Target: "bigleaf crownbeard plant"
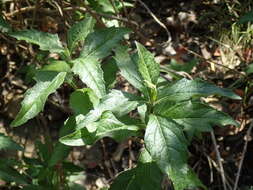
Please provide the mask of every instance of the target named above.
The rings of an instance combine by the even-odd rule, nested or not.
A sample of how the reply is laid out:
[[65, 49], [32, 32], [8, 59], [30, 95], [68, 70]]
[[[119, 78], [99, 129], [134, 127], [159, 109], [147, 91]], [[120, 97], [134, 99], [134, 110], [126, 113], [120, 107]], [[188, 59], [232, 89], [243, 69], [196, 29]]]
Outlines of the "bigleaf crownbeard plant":
[[[12, 31], [6, 24], [4, 31], [14, 38], [38, 45], [41, 50], [57, 53], [61, 56], [61, 60], [54, 60], [51, 64], [38, 69], [35, 76], [36, 84], [26, 92], [21, 109], [15, 119], [11, 124], [14, 127], [20, 126], [41, 112], [49, 95], [53, 93], [65, 82], [73, 86], [73, 76], [77, 75], [87, 87], [80, 89], [75, 88], [70, 97], [70, 107], [74, 110], [74, 114], [67, 119], [62, 129], [59, 146], [78, 146], [91, 145], [103, 137], [110, 137], [119, 142], [133, 136], [144, 138], [145, 144], [135, 168], [120, 173], [108, 190], [160, 190], [162, 181], [165, 175], [172, 181], [175, 190], [182, 190], [197, 187], [206, 188], [187, 164], [188, 154], [187, 148], [194, 136], [202, 132], [212, 130], [212, 126], [239, 125], [230, 116], [211, 107], [202, 101], [201, 97], [216, 95], [239, 100], [241, 98], [228, 89], [223, 89], [199, 79], [189, 80], [184, 78], [180, 80], [171, 82], [163, 80], [160, 76], [160, 67], [155, 61], [154, 56], [140, 43], [136, 42], [136, 51], [129, 53], [129, 48], [119, 43], [130, 30], [123, 28], [114, 28], [94, 29], [95, 21], [90, 17], [88, 17], [71, 27], [67, 34], [67, 46], [62, 45], [57, 35], [33, 30]], [[118, 71], [134, 87], [140, 92], [141, 96], [115, 89], [110, 89]], [[77, 59], [73, 56], [79, 44], [83, 46]], [[134, 120], [130, 118], [129, 113], [135, 110], [139, 113]], [[63, 151], [70, 151], [64, 147]], [[56, 161], [63, 158], [59, 157]], [[142, 135], [145, 130], [144, 137]]]

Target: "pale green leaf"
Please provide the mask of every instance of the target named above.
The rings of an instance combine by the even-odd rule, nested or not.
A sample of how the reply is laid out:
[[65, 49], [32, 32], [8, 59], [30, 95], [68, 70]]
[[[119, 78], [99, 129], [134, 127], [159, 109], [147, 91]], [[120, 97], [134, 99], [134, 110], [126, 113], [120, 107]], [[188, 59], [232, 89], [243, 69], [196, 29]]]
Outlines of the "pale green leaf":
[[143, 79], [152, 84], [155, 85], [157, 84], [157, 81], [159, 77], [160, 71], [159, 64], [155, 62], [154, 55], [147, 50], [144, 46], [137, 42], [136, 43], [136, 44], [138, 52], [138, 68], [141, 75]]
[[112, 48], [116, 46], [119, 41], [122, 40], [124, 35], [130, 32], [128, 29], [124, 28], [117, 28], [111, 27], [113, 28], [108, 28], [97, 30], [94, 32], [88, 35], [85, 41], [85, 45], [81, 53], [80, 57], [94, 57], [95, 59], [99, 59], [104, 57], [108, 55], [112, 49]]
[[220, 88], [216, 86], [206, 82], [200, 79], [190, 80], [184, 78], [178, 81], [172, 85], [166, 86], [158, 90], [158, 102], [163, 101], [180, 101], [187, 100], [193, 97], [199, 97], [204, 96], [217, 95], [226, 97], [239, 100], [242, 99], [232, 91], [233, 90]]
[[93, 90], [98, 97], [101, 98], [106, 94], [105, 83], [104, 79], [103, 78], [103, 71], [101, 68], [101, 66], [97, 59], [96, 59], [92, 57], [88, 58], [80, 58], [73, 61], [74, 66], [73, 66], [72, 70], [75, 74], [79, 75], [80, 79], [89, 87]]
[[75, 24], [68, 30], [67, 35], [67, 41], [68, 47], [71, 53], [74, 49], [75, 49], [79, 42], [81, 42], [83, 43], [85, 39], [90, 32], [92, 32], [93, 28], [95, 24], [95, 20], [91, 17], [88, 17]]
[[23, 147], [22, 147], [11, 139], [10, 137], [3, 135], [5, 134], [0, 133], [0, 150], [18, 150], [22, 151], [24, 150]]
[[29, 43], [35, 44], [39, 46], [41, 50], [53, 52], [51, 53], [62, 53], [64, 52], [64, 48], [63, 48], [58, 36], [58, 35], [39, 31], [32, 29], [28, 30], [25, 30], [12, 32], [10, 35], [15, 38], [19, 40], [23, 40]]
[[43, 66], [40, 70], [43, 71], [48, 71], [63, 72], [70, 72], [71, 70], [71, 69], [68, 63], [64, 61], [55, 60], [51, 60], [49, 64]]
[[43, 110], [45, 102], [46, 102], [48, 96], [56, 91], [57, 87], [58, 89], [64, 81], [66, 74], [65, 72], [60, 72], [60, 73], [44, 71], [45, 72], [39, 72], [36, 78], [37, 84], [31, 88], [25, 93], [25, 97], [21, 104], [21, 109], [15, 119], [11, 124], [14, 127], [21, 125], [30, 119], [36, 116], [39, 112]]
[[98, 140], [104, 137], [110, 137], [119, 142], [131, 136], [135, 136], [139, 135], [138, 131], [139, 129], [140, 128], [134, 125], [127, 125], [119, 121], [111, 112], [107, 111], [102, 114], [100, 119], [97, 121], [88, 123], [86, 127], [79, 130], [75, 132], [60, 139], [61, 142], [67, 145], [74, 146], [80, 146], [89, 144], [93, 144]]

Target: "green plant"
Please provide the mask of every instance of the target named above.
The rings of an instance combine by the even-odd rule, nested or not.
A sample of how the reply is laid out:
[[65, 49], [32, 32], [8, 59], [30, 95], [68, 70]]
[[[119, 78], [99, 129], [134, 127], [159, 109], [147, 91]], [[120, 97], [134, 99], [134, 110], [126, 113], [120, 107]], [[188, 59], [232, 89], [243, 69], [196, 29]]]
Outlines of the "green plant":
[[[202, 101], [201, 97], [216, 95], [234, 99], [241, 99], [229, 89], [223, 89], [198, 79], [193, 80], [183, 79], [176, 81], [167, 81], [160, 77], [160, 66], [155, 62], [153, 54], [136, 41], [137, 52], [129, 53], [129, 48], [120, 43], [124, 36], [130, 32], [127, 28], [114, 28], [94, 29], [95, 22], [92, 17], [87, 17], [73, 26], [69, 31], [67, 37], [67, 47], [61, 44], [57, 35], [31, 30], [14, 31], [4, 30], [11, 36], [19, 40], [38, 45], [41, 50], [59, 54], [62, 60], [55, 60], [36, 71], [35, 76], [36, 84], [26, 92], [21, 109], [15, 119], [11, 124], [14, 127], [20, 126], [37, 115], [42, 110], [49, 95], [53, 93], [65, 82], [72, 86], [75, 90], [70, 97], [70, 107], [74, 110], [74, 114], [68, 118], [61, 130], [60, 141], [55, 147], [59, 146], [58, 152], [54, 158], [53, 165], [66, 156], [58, 156], [69, 152], [68, 146], [80, 146], [93, 144], [98, 140], [104, 137], [110, 137], [119, 142], [133, 136], [142, 138], [145, 131], [144, 139], [145, 145], [135, 168], [124, 172], [119, 175], [109, 189], [113, 190], [124, 189], [162, 189], [161, 184], [163, 177], [167, 176], [171, 179], [176, 190], [182, 190], [187, 188], [200, 187], [206, 189], [205, 187], [187, 164], [188, 152], [187, 147], [191, 142], [192, 138], [204, 131], [211, 131], [213, 125], [238, 125], [230, 116], [211, 107]], [[134, 87], [139, 90], [139, 94], [133, 94], [114, 89], [110, 89], [115, 81], [117, 68], [120, 70], [120, 74]], [[78, 88], [73, 76], [78, 75], [81, 81], [86, 84], [88, 88]], [[80, 55], [75, 58], [78, 44], [82, 44]], [[138, 116], [131, 118], [129, 113], [137, 110]], [[103, 73], [113, 70], [112, 74]], [[9, 28], [5, 23], [3, 29]], [[116, 54], [112, 57], [112, 50]]]

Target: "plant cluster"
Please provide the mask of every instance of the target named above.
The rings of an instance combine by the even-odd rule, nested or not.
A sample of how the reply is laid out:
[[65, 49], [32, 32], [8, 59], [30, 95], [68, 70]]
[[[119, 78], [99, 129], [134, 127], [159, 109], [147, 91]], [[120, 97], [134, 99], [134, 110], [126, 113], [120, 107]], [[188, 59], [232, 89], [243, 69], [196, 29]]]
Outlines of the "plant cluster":
[[[77, 184], [72, 183], [69, 177], [82, 169], [64, 160], [67, 158], [72, 146], [80, 146], [91, 145], [104, 137], [109, 137], [119, 142], [132, 137], [143, 138], [144, 144], [136, 166], [132, 169], [120, 173], [110, 186], [109, 190], [131, 190], [135, 189], [156, 190], [162, 189], [161, 183], [166, 176], [172, 181], [175, 190], [180, 190], [198, 187], [206, 189], [192, 169], [188, 166], [187, 161], [189, 156], [187, 147], [191, 144], [192, 139], [204, 132], [212, 131], [212, 126], [239, 125], [229, 115], [211, 107], [203, 101], [202, 97], [216, 95], [239, 100], [241, 98], [230, 90], [221, 88], [200, 79], [189, 80], [185, 78], [174, 81], [170, 81], [162, 77], [159, 64], [154, 60], [154, 55], [138, 42], [134, 43], [136, 47], [131, 49], [121, 41], [130, 33], [129, 29], [121, 27], [111, 27], [99, 29], [94, 28], [96, 22], [91, 16], [87, 16], [82, 20], [75, 24], [68, 30], [66, 44], [61, 43], [57, 35], [43, 32], [34, 29], [17, 31], [13, 29], [1, 18], [1, 31], [14, 38], [39, 46], [40, 50], [58, 54], [60, 59], [50, 60], [50, 63], [36, 70], [34, 78], [36, 84], [26, 91], [20, 110], [15, 119], [11, 124], [14, 127], [20, 126], [33, 118], [42, 111], [49, 95], [53, 93], [65, 83], [73, 87], [74, 91], [70, 96], [69, 104], [74, 113], [65, 122], [60, 131], [60, 139], [55, 145], [51, 155], [47, 153], [47, 144], [37, 143], [39, 158], [35, 159], [24, 158], [24, 163], [19, 163], [15, 161], [1, 162], [0, 177], [7, 181], [22, 185], [25, 189], [43, 189], [47, 188], [58, 189], [62, 188], [71, 189], [77, 188]], [[117, 89], [113, 89], [118, 69], [120, 74], [138, 91], [137, 95]], [[13, 143], [7, 136], [0, 136], [1, 148], [9, 148], [22, 149], [18, 145]], [[76, 75], [85, 84], [86, 88], [78, 88], [76, 81]], [[135, 112], [134, 117], [130, 117], [130, 112]], [[18, 168], [22, 168], [22, 174], [18, 172]], [[81, 47], [80, 54], [77, 50]], [[60, 171], [55, 171], [56, 167]]]

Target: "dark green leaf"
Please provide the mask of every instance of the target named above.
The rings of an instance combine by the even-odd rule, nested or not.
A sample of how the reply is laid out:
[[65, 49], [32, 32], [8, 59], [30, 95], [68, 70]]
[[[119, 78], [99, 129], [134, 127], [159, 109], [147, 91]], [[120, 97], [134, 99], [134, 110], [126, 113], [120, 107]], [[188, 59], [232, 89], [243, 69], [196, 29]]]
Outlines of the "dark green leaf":
[[131, 136], [137, 136], [138, 134], [139, 127], [132, 125], [127, 125], [121, 122], [110, 112], [104, 112], [101, 116], [100, 120], [90, 123], [84, 128], [62, 138], [61, 137], [61, 142], [68, 145], [73, 146], [79, 146], [89, 144], [93, 144], [98, 140], [104, 137], [110, 137], [117, 141], [121, 141]]
[[0, 179], [1, 179], [7, 182], [14, 182], [18, 184], [27, 184], [28, 182], [27, 177], [25, 175], [21, 175], [18, 171], [7, 165], [5, 164], [7, 163], [0, 163]]
[[96, 59], [99, 59], [104, 57], [108, 55], [112, 49], [122, 39], [124, 35], [130, 32], [128, 29], [124, 28], [117, 28], [111, 27], [113, 28], [108, 28], [97, 30], [94, 32], [88, 35], [85, 41], [85, 45], [81, 53], [81, 57], [92, 57]]
[[102, 70], [103, 68], [105, 82], [106, 88], [113, 88], [114, 84], [116, 81], [116, 76], [118, 69], [116, 63], [114, 59], [111, 59], [105, 63], [102, 64]]
[[238, 22], [238, 23], [243, 24], [249, 22], [253, 22], [253, 10], [250, 11], [241, 17], [240, 18]]
[[157, 164], [162, 171], [169, 176], [173, 183], [176, 190], [182, 190], [185, 188], [193, 186], [202, 186], [200, 182], [194, 176], [190, 170], [187, 165], [187, 141], [183, 133], [182, 127], [172, 120], [170, 119], [153, 115], [150, 115], [150, 117], [145, 134], [144, 140], [145, 140], [146, 147], [152, 158]]
[[155, 62], [154, 55], [147, 50], [144, 46], [137, 42], [136, 43], [139, 58], [138, 59], [138, 68], [141, 75], [143, 79], [144, 80], [154, 85], [156, 85], [159, 77], [160, 71], [159, 64]]
[[14, 127], [21, 125], [30, 119], [36, 116], [39, 112], [43, 110], [45, 102], [46, 102], [48, 96], [56, 91], [57, 87], [58, 89], [64, 81], [66, 74], [67, 73], [63, 72], [58, 73], [45, 71], [46, 72], [39, 72], [36, 78], [37, 83], [34, 87], [30, 88], [25, 94], [25, 97], [21, 104], [22, 105], [21, 109], [15, 119], [11, 124]]
[[91, 89], [85, 88], [83, 89], [79, 89], [73, 92], [70, 96], [70, 101], [69, 99], [70, 106], [75, 112], [75, 114], [81, 114], [85, 115], [86, 114], [92, 109], [93, 109], [93, 105], [97, 105], [99, 102], [99, 100]]
[[3, 135], [5, 134], [0, 133], [0, 150], [18, 150], [22, 151], [24, 150], [23, 147], [22, 147], [11, 139], [10, 137]]
[[190, 101], [180, 102], [178, 103], [166, 101], [162, 101], [161, 103], [157, 104], [154, 108], [154, 113], [155, 113], [162, 116], [171, 118], [179, 124], [183, 126], [187, 134], [189, 140], [192, 141], [191, 140], [194, 135], [199, 135], [197, 134], [204, 131], [208, 131], [212, 130], [212, 126], [217, 125], [221, 126], [228, 125], [233, 125], [238, 126], [238, 123], [233, 120], [230, 116], [225, 113], [218, 111], [213, 108], [199, 102], [194, 102]]
[[197, 79], [193, 80], [189, 80], [184, 78], [172, 85], [161, 88], [158, 92], [158, 102], [161, 101], [180, 101], [187, 100], [195, 96], [197, 97], [204, 96], [215, 95], [224, 96], [229, 98], [236, 99], [240, 100], [241, 98], [232, 91], [233, 90], [220, 88], [216, 86], [203, 81], [204, 80]]
[[31, 30], [25, 30], [13, 32], [10, 35], [15, 38], [19, 40], [23, 40], [29, 43], [35, 44], [39, 46], [41, 50], [48, 51], [55, 53], [62, 53], [64, 52], [64, 48], [63, 48], [61, 43], [58, 37], [58, 35], [39, 31], [33, 29]]
[[139, 74], [138, 69], [137, 62], [132, 58], [134, 57], [130, 57], [127, 51], [128, 48], [123, 46], [119, 46], [116, 50], [116, 54], [115, 58], [117, 65], [118, 66], [120, 70], [120, 74], [131, 84], [139, 90], [145, 94], [147, 94], [147, 90], [142, 80], [140, 73]]
[[12, 30], [10, 25], [6, 22], [2, 16], [0, 14], [0, 32], [7, 33], [12, 31], [10, 30]]
[[52, 167], [58, 163], [58, 162], [62, 162], [68, 155], [71, 150], [71, 147], [65, 145], [59, 142], [57, 142], [52, 153], [50, 158], [48, 162], [48, 166], [51, 167]]
[[75, 24], [68, 30], [67, 35], [67, 42], [70, 53], [71, 52], [75, 49], [79, 41], [80, 42], [84, 42], [85, 39], [90, 32], [92, 32], [93, 28], [95, 24], [95, 20], [91, 17], [88, 17]]
[[194, 130], [203, 131], [209, 131], [211, 130], [213, 125], [218, 125], [222, 126], [227, 125], [233, 125], [238, 126], [238, 123], [233, 120], [228, 114], [218, 111], [211, 107], [202, 103], [198, 102], [186, 101], [187, 102], [183, 102], [170, 106], [167, 104], [162, 104], [162, 106], [157, 105], [155, 108], [155, 113], [165, 117], [168, 117], [172, 119], [178, 123], [186, 128], [186, 130], [190, 130], [190, 129]]
[[92, 58], [80, 58], [73, 61], [73, 63], [74, 65], [72, 69], [75, 74], [79, 75], [80, 79], [92, 89], [99, 98], [102, 98], [106, 93], [105, 86], [105, 82], [103, 78], [103, 71], [100, 64], [97, 60], [97, 59], [90, 57]]
[[246, 69], [247, 76], [248, 75], [253, 73], [253, 63], [252, 63], [249, 65], [248, 66]]
[[109, 190], [120, 190], [118, 189], [125, 190], [161, 190], [161, 184], [163, 177], [163, 176], [160, 170], [154, 162], [153, 162], [151, 157], [147, 151], [143, 151], [140, 156], [139, 161], [136, 168], [134, 168], [130, 170], [125, 171], [119, 174], [112, 185], [111, 186]]

